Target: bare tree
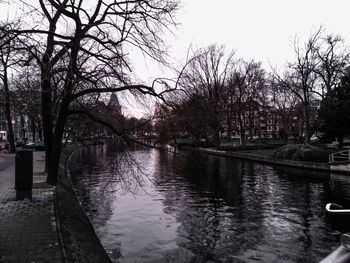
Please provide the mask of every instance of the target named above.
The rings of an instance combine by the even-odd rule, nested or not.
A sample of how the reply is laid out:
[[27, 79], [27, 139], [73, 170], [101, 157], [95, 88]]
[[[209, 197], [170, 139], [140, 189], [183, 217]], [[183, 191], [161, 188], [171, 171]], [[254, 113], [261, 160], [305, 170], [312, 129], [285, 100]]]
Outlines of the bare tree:
[[338, 35], [328, 34], [320, 37], [318, 43], [314, 46], [317, 58], [317, 65], [314, 70], [319, 77], [319, 81], [321, 88], [319, 94], [322, 98], [333, 89], [336, 85], [340, 83], [340, 80], [345, 71], [346, 68], [349, 63], [350, 54], [348, 49], [345, 45], [342, 37]]
[[14, 109], [17, 111], [27, 115], [30, 121], [30, 127], [32, 135], [32, 139], [34, 142], [38, 136], [41, 141], [43, 139], [42, 132], [41, 108], [40, 97], [40, 76], [37, 69], [33, 66], [29, 66], [22, 67], [21, 72], [18, 72], [13, 81], [14, 91]]
[[298, 123], [295, 123], [294, 118], [296, 114], [295, 110], [297, 106], [299, 99], [294, 93], [289, 90], [279, 86], [279, 82], [277, 80], [276, 82], [272, 75], [269, 82], [269, 87], [268, 91], [271, 105], [273, 106], [277, 114], [280, 119], [280, 124], [282, 124], [279, 131], [281, 139], [288, 139], [288, 135], [292, 134], [295, 135], [294, 132]]
[[[16, 58], [15, 38], [12, 33], [7, 30], [0, 33], [0, 40], [1, 38], [0, 47], [0, 76], [4, 97], [4, 111], [7, 124], [8, 139], [10, 146], [10, 152], [14, 153], [16, 151], [14, 134], [12, 122], [12, 111], [10, 86], [9, 75], [14, 66], [17, 64]], [[11, 29], [9, 24], [5, 24], [1, 26], [7, 29]]]
[[220, 133], [222, 125], [225, 86], [231, 65], [232, 66], [234, 53], [232, 52], [226, 57], [223, 46], [211, 45], [210, 46], [197, 52], [181, 74], [179, 83], [186, 93], [188, 98], [201, 97], [203, 105], [202, 109], [205, 111], [201, 114], [207, 115], [208, 125], [212, 131], [214, 143], [216, 147], [220, 147]]
[[230, 74], [227, 85], [228, 92], [227, 101], [228, 105], [230, 105], [229, 110], [231, 110], [230, 117], [235, 120], [235, 127], [238, 127], [238, 131], [240, 135], [240, 141], [241, 145], [245, 145], [245, 140], [246, 124], [244, 123], [248, 116], [244, 116], [249, 112], [249, 103], [259, 102], [260, 95], [265, 85], [264, 77], [265, 73], [261, 67], [261, 63], [258, 63], [254, 61], [250, 61], [248, 62], [241, 59], [235, 63], [235, 67]]
[[304, 144], [310, 144], [310, 138], [319, 125], [319, 121], [318, 114], [314, 114], [315, 109], [311, 109], [313, 101], [320, 100], [338, 84], [343, 73], [348, 63], [349, 57], [349, 53], [341, 37], [337, 35], [328, 35], [324, 36], [324, 29], [321, 27], [313, 33], [311, 35], [302, 48], [296, 39], [294, 43], [296, 61], [288, 64], [287, 70], [283, 76], [280, 75], [275, 72], [275, 77], [280, 82], [278, 86], [292, 92], [298, 99], [303, 108], [304, 130], [303, 134], [304, 140]]
[[[61, 147], [65, 124], [70, 114], [81, 114], [83, 110], [71, 108], [72, 103], [94, 94], [108, 92], [129, 91], [135, 95], [143, 95], [160, 96], [152, 85], [134, 84], [128, 75], [132, 67], [128, 59], [128, 50], [138, 49], [160, 62], [164, 62], [165, 46], [161, 34], [164, 30], [175, 24], [173, 16], [178, 8], [178, 0], [168, 0], [164, 1], [156, 0], [147, 1], [143, 0], [112, 1], [104, 0], [93, 1], [71, 0], [47, 1], [39, 0], [37, 4], [29, 1], [20, 1], [23, 9], [37, 22], [35, 25], [22, 23], [21, 29], [13, 31], [20, 36], [22, 43], [27, 49], [31, 56], [37, 63], [41, 73], [41, 96], [43, 127], [46, 150], [46, 166], [48, 170], [47, 183], [56, 184]], [[98, 117], [86, 112], [86, 115], [93, 121], [99, 121]]]
[[310, 144], [310, 138], [312, 134], [311, 129], [310, 108], [312, 100], [315, 98], [315, 94], [319, 94], [319, 88], [317, 84], [318, 77], [316, 73], [317, 63], [317, 56], [316, 47], [321, 35], [322, 30], [321, 28], [311, 35], [302, 48], [301, 48], [296, 38], [294, 45], [296, 60], [295, 62], [288, 63], [287, 72], [282, 76], [274, 72], [275, 77], [279, 83], [279, 87], [286, 89], [296, 95], [303, 108], [304, 128], [304, 144]]

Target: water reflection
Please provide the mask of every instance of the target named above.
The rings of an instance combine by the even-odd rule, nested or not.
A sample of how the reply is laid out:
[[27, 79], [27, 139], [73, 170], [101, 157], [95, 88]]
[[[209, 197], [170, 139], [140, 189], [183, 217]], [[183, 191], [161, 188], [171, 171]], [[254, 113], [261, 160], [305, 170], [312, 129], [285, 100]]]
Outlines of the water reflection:
[[[317, 262], [339, 244], [338, 239], [341, 232], [350, 231], [345, 221], [327, 216], [324, 211], [326, 202], [336, 202], [349, 205], [350, 197], [349, 179], [325, 174], [271, 166], [193, 153], [185, 153], [175, 154], [163, 151], [134, 148], [128, 152], [133, 161], [121, 158], [115, 147], [109, 145], [85, 149], [76, 153], [69, 166], [73, 184], [85, 209], [89, 212], [90, 218], [103, 244], [117, 262]], [[128, 176], [136, 178], [136, 186], [131, 193], [120, 186], [121, 182], [119, 178]]]

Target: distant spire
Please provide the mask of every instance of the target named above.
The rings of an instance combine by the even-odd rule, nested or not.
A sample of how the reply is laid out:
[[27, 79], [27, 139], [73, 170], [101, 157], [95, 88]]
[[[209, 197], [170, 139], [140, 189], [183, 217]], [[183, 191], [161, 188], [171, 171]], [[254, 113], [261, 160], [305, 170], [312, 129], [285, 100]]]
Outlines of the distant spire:
[[108, 102], [108, 107], [116, 114], [122, 114], [121, 107], [120, 103], [119, 102], [118, 96], [114, 93], [112, 93], [110, 97], [109, 104]]

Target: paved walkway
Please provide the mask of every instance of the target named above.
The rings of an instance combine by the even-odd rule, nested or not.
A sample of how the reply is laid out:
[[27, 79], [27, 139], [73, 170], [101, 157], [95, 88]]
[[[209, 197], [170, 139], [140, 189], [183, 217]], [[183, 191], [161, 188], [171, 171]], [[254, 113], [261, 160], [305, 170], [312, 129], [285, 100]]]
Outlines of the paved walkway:
[[[39, 187], [33, 190], [32, 200], [25, 199], [24, 201], [15, 201], [16, 193], [14, 189], [14, 163], [1, 170], [1, 163], [7, 158], [3, 155], [0, 155], [0, 262], [32, 263], [51, 262], [49, 263], [64, 262], [61, 246], [58, 240], [56, 226], [54, 206], [54, 187]], [[44, 164], [44, 152], [34, 152], [33, 164], [34, 170], [34, 185], [38, 182], [44, 182], [46, 178], [43, 176]]]

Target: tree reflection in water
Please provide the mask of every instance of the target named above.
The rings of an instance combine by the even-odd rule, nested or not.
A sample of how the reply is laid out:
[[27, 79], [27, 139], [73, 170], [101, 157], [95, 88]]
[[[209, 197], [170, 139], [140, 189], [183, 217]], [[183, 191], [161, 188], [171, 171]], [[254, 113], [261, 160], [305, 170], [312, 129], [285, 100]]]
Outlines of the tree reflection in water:
[[143, 148], [135, 146], [127, 151], [121, 148], [119, 143], [111, 142], [107, 144], [83, 147], [76, 151], [71, 157], [68, 164], [68, 170], [73, 185], [83, 208], [91, 220], [93, 225], [101, 225], [105, 224], [112, 214], [112, 205], [116, 197], [115, 193], [121, 194], [130, 193], [135, 193], [142, 188], [145, 180], [148, 180], [148, 175], [143, 172], [142, 162], [137, 160], [137, 156], [133, 155], [133, 151], [137, 151]]
[[[123, 154], [111, 145], [79, 151], [71, 161], [70, 171], [72, 175], [72, 180], [87, 211], [97, 211], [90, 215], [93, 224], [108, 251], [119, 244], [122, 248], [119, 260], [123, 262], [317, 262], [338, 245], [339, 233], [350, 230], [345, 222], [329, 218], [324, 211], [325, 204], [336, 200], [341, 203], [348, 203], [350, 181], [331, 178], [326, 174], [271, 166], [248, 162], [193, 153], [185, 153], [175, 154], [163, 151], [134, 148], [127, 151], [128, 155], [122, 158]], [[128, 191], [133, 191], [132, 197]]]

